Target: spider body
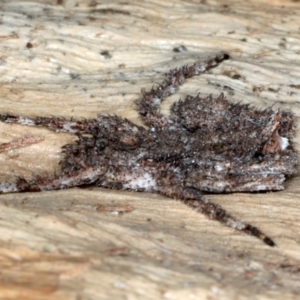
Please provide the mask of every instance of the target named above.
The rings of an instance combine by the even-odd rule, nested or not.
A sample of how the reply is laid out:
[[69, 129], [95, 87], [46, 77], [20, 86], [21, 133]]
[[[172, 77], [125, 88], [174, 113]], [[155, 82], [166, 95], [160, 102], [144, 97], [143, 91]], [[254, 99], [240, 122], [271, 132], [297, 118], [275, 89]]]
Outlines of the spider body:
[[290, 141], [293, 135], [293, 116], [291, 112], [270, 109], [258, 110], [247, 105], [229, 103], [222, 93], [218, 98], [194, 96], [187, 96], [185, 100], [176, 102], [171, 108], [171, 116], [165, 117], [159, 111], [159, 106], [163, 99], [176, 92], [177, 88], [188, 78], [204, 72], [217, 65], [222, 61], [229, 58], [228, 54], [222, 53], [212, 59], [170, 71], [162, 83], [149, 91], [142, 90], [142, 96], [136, 102], [137, 110], [149, 128], [138, 126], [128, 120], [115, 116], [104, 116], [99, 114], [97, 118], [80, 121], [41, 117], [31, 118], [9, 115], [0, 115], [0, 121], [37, 126], [43, 126], [58, 131], [77, 133], [79, 138], [75, 144], [68, 144], [63, 147], [64, 156], [61, 162], [61, 175], [51, 177], [47, 176], [36, 176], [29, 181], [19, 177], [15, 183], [0, 183], [0, 192], [17, 192], [51, 190], [84, 185], [93, 185], [109, 188], [160, 193], [180, 200], [196, 210], [233, 228], [255, 236], [271, 246], [275, 245], [274, 241], [254, 226], [243, 222], [230, 215], [220, 206], [210, 202], [205, 198], [204, 193], [252, 192], [276, 190], [281, 190], [286, 177], [295, 174], [298, 161], [296, 153]]

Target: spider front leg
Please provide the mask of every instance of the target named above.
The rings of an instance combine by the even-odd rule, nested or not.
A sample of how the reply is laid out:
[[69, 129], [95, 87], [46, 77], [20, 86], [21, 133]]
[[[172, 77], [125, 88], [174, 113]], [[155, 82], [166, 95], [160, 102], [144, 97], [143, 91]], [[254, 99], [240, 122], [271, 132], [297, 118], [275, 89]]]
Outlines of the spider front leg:
[[205, 61], [201, 63], [196, 63], [190, 66], [184, 66], [178, 69], [174, 69], [168, 72], [165, 77], [165, 80], [155, 88], [153, 87], [149, 92], [142, 88], [142, 97], [136, 101], [137, 109], [139, 113], [143, 118], [146, 124], [158, 128], [166, 128], [174, 126], [173, 121], [166, 117], [162, 115], [159, 111], [159, 107], [162, 101], [167, 97], [175, 93], [180, 85], [184, 83], [187, 78], [195, 76], [205, 72], [210, 69], [217, 66], [221, 62], [224, 60], [229, 59], [229, 55], [225, 53], [220, 53], [213, 58]]
[[179, 200], [188, 206], [205, 215], [211, 219], [216, 220], [222, 223], [227, 226], [232, 228], [236, 230], [242, 231], [248, 234], [256, 237], [261, 240], [266, 244], [270, 246], [275, 246], [275, 242], [271, 238], [264, 234], [261, 230], [254, 226], [237, 219], [229, 214], [219, 205], [211, 202], [206, 199], [199, 190], [193, 188], [185, 187], [174, 188], [168, 187], [162, 189], [161, 192], [166, 195]]
[[68, 120], [64, 118], [52, 117], [32, 117], [32, 118], [24, 116], [20, 116], [8, 114], [0, 114], [0, 121], [7, 123], [12, 123], [24, 125], [29, 126], [33, 126], [44, 127], [52, 130], [57, 132], [80, 133], [91, 133], [97, 124], [97, 119], [85, 119], [80, 121], [72, 119]]
[[84, 185], [90, 185], [100, 178], [105, 174], [107, 168], [104, 165], [93, 168], [91, 167], [72, 174], [66, 174], [59, 176], [34, 176], [34, 178], [29, 181], [21, 177], [17, 177], [16, 182], [0, 183], [0, 193], [25, 192], [37, 192], [42, 191], [64, 189]]

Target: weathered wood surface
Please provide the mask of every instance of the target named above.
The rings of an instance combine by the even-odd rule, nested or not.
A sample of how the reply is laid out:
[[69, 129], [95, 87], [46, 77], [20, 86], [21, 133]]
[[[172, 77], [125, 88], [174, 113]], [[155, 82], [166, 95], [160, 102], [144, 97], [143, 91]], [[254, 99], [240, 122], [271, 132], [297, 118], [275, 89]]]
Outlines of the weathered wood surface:
[[[213, 195], [209, 198], [220, 204], [233, 214], [258, 226], [273, 238], [278, 246], [271, 249], [256, 239], [229, 229], [198, 214], [179, 202], [154, 194], [115, 191], [102, 189], [75, 189], [50, 192], [0, 195], [0, 299], [199, 299], [298, 299], [300, 292], [300, 239], [299, 176], [287, 181], [286, 190], [281, 192], [258, 194]], [[164, 0], [135, 1], [1, 1], [0, 56], [0, 111], [33, 116], [37, 115], [82, 118], [94, 117], [97, 112], [116, 114], [141, 123], [132, 103], [137, 98], [141, 87], [150, 87], [161, 79], [163, 72], [170, 68], [212, 55], [223, 49], [233, 57], [208, 74], [190, 80], [180, 89], [180, 94], [211, 93], [217, 95], [224, 91], [232, 101], [247, 103], [263, 108], [272, 105], [293, 111], [299, 118], [300, 84], [300, 4], [296, 1], [173, 1]], [[60, 146], [75, 139], [72, 135], [54, 133], [47, 130], [0, 123], [0, 144], [28, 135], [45, 138], [38, 144], [1, 153], [1, 180], [13, 180], [17, 173], [29, 178], [32, 173], [46, 174], [59, 170]], [[171, 102], [178, 99], [177, 95], [165, 102], [162, 110], [166, 113]], [[299, 149], [299, 129], [296, 129], [295, 145]]]

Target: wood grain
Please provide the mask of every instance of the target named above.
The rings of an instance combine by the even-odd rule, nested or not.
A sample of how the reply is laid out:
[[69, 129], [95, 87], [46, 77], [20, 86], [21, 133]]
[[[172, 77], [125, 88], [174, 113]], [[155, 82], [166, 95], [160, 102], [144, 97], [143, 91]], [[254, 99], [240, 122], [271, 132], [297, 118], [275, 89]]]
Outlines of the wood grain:
[[[0, 196], [0, 299], [245, 299], [296, 299], [300, 292], [300, 213], [299, 204], [300, 180], [298, 176], [287, 181], [286, 190], [274, 193], [213, 195], [208, 197], [235, 215], [258, 226], [275, 240], [278, 246], [274, 249], [266, 246], [255, 239], [227, 228], [200, 215], [176, 201], [154, 194], [114, 191], [97, 188], [91, 189], [77, 189], [40, 193], [9, 194]], [[230, 101], [248, 103], [263, 108], [271, 105], [292, 110], [297, 120], [300, 115], [299, 105], [300, 73], [300, 33], [299, 29], [300, 5], [295, 1], [172, 1], [168, 0], [132, 1], [16, 1], [1, 2], [0, 49], [0, 112], [5, 113], [82, 118], [94, 117], [98, 112], [123, 116], [141, 124], [133, 104], [142, 87], [149, 88], [160, 80], [168, 69], [205, 58], [220, 51], [228, 51], [233, 58], [211, 72], [190, 80], [181, 88], [179, 93], [164, 103], [162, 110], [166, 114], [171, 103], [186, 94], [218, 94], [224, 91]], [[42, 141], [33, 145], [0, 153], [0, 180], [14, 180], [15, 174], [29, 177], [34, 173], [45, 174], [59, 171], [60, 147], [77, 139], [68, 134], [59, 134], [43, 129], [4, 124], [0, 124], [0, 144], [28, 136], [40, 137]], [[295, 145], [299, 150], [299, 129], [295, 129]]]

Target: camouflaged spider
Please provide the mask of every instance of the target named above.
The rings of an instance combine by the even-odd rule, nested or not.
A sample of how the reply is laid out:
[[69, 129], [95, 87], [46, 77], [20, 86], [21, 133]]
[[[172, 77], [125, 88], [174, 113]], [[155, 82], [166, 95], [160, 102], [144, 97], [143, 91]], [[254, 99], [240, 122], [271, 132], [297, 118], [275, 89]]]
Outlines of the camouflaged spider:
[[100, 114], [94, 119], [79, 121], [53, 117], [40, 117], [30, 118], [6, 114], [0, 115], [0, 121], [35, 126], [43, 126], [58, 132], [67, 132], [79, 134], [76, 144], [68, 144], [63, 147], [64, 157], [61, 162], [61, 174], [53, 176], [35, 176], [30, 181], [18, 177], [15, 183], [0, 183], [0, 192], [6, 193], [15, 192], [54, 190], [84, 185], [91, 185], [109, 188], [160, 193], [178, 199], [199, 212], [228, 226], [254, 236], [271, 246], [275, 245], [274, 241], [257, 228], [237, 219], [229, 214], [220, 206], [211, 202], [205, 198], [204, 193], [250, 192], [276, 190], [281, 190], [286, 177], [295, 174], [298, 161], [296, 153], [290, 141], [293, 135], [293, 116], [291, 112], [270, 109], [260, 110], [245, 105], [229, 103], [222, 93], [218, 98], [194, 96], [187, 96], [185, 100], [176, 102], [172, 107], [170, 117], [165, 117], [159, 111], [159, 106], [164, 99], [175, 92], [185, 79], [202, 73], [216, 66], [221, 62], [229, 58], [229, 54], [221, 53], [211, 59], [169, 71], [162, 83], [148, 91], [142, 90], [142, 96], [136, 102], [137, 110], [149, 128], [138, 126], [126, 119], [115, 116], [104, 116]]

